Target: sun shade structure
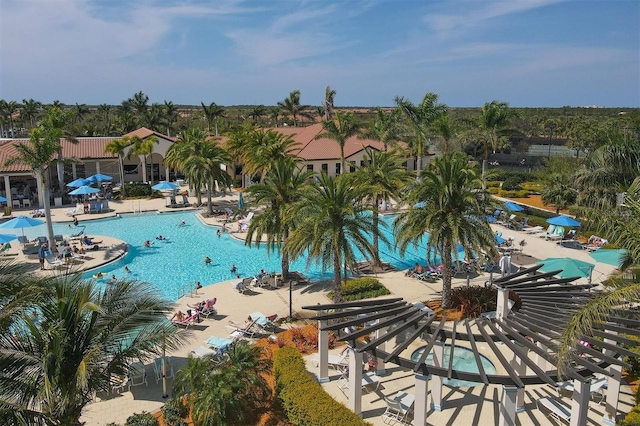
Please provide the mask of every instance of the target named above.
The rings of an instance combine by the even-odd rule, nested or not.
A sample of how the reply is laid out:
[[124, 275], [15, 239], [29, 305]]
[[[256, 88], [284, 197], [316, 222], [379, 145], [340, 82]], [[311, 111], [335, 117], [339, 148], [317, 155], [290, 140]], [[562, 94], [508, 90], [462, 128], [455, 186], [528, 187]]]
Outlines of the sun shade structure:
[[69, 195], [86, 195], [90, 194], [99, 193], [100, 191], [99, 189], [88, 186], [80, 186], [80, 187], [74, 190], [69, 192]]
[[578, 227], [582, 224], [580, 222], [570, 217], [564, 215], [560, 215], [552, 218], [547, 219], [546, 223], [552, 224], [558, 226], [574, 227]]
[[164, 191], [169, 191], [179, 189], [179, 185], [178, 185], [174, 183], [163, 181], [151, 187], [153, 190]]
[[78, 187], [90, 185], [91, 183], [92, 182], [87, 179], [81, 178], [78, 178], [66, 184], [67, 187], [76, 188]]
[[0, 234], [0, 244], [4, 244], [17, 239], [18, 237], [18, 236], [11, 234]]
[[537, 265], [541, 265], [540, 272], [550, 272], [554, 271], [559, 272], [555, 275], [561, 278], [576, 277], [590, 277], [594, 267], [594, 264], [566, 257], [564, 258], [549, 258], [536, 262]]
[[[563, 377], [558, 377], [556, 367], [556, 352], [561, 342], [561, 335], [571, 315], [594, 295], [588, 291], [595, 285], [570, 284], [578, 277], [555, 278], [559, 271], [540, 273], [541, 264], [492, 281], [497, 288], [497, 310], [492, 319], [482, 316], [456, 321], [438, 320], [431, 310], [420, 304], [411, 304], [400, 298], [392, 298], [307, 306], [302, 308], [318, 312], [315, 318], [319, 323], [319, 381], [328, 381], [328, 332], [334, 332], [350, 346], [348, 407], [357, 413], [361, 411], [361, 387], [355, 385], [362, 380], [362, 354], [366, 352], [377, 359], [377, 368], [384, 370], [385, 363], [390, 362], [414, 373], [416, 402], [414, 424], [427, 424], [427, 385], [431, 393], [432, 407], [438, 411], [442, 406], [442, 379], [448, 378], [503, 386], [500, 424], [515, 424], [517, 404], [523, 401], [525, 385], [544, 384], [554, 385], [564, 379], [573, 380], [575, 389], [570, 425], [585, 425], [589, 406], [589, 385], [595, 373], [602, 374], [609, 378], [606, 415], [612, 418], [616, 416], [621, 368], [627, 366], [621, 357], [638, 355], [624, 348], [623, 344], [635, 344], [626, 335], [640, 336], [640, 320], [638, 311], [618, 310], [604, 323], [597, 324], [592, 333], [580, 337], [570, 353]], [[452, 362], [456, 345], [460, 342], [473, 353], [479, 372], [466, 372], [455, 369]], [[505, 374], [487, 374], [482, 365], [479, 344], [486, 346], [501, 366]], [[449, 344], [452, 355], [448, 363], [436, 361], [434, 366], [425, 364], [426, 356], [433, 351], [435, 359], [443, 360], [444, 343]], [[404, 351], [414, 342], [426, 345], [421, 357], [414, 362]], [[369, 341], [361, 339], [373, 336]]]
[[24, 228], [28, 228], [38, 226], [45, 224], [45, 222], [41, 220], [24, 216], [19, 216], [6, 222], [0, 225], [0, 228], [9, 229], [22, 229], [22, 234], [24, 237]]
[[588, 254], [595, 260], [599, 262], [605, 263], [613, 266], [620, 267], [624, 258], [627, 253], [626, 249], [599, 249], [595, 251]]
[[102, 174], [96, 174], [87, 178], [90, 184], [96, 183], [98, 182], [111, 181], [113, 178], [110, 176]]

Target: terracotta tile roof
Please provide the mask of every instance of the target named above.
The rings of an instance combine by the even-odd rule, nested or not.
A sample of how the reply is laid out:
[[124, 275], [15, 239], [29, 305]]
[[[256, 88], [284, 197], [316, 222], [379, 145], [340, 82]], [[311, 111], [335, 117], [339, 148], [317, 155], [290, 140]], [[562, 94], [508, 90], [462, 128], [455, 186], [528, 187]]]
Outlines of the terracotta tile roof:
[[138, 136], [141, 140], [151, 136], [156, 136], [156, 137], [176, 142], [176, 137], [170, 137], [166, 135], [157, 132], [144, 127], [138, 129], [124, 135], [122, 137], [133, 137]]

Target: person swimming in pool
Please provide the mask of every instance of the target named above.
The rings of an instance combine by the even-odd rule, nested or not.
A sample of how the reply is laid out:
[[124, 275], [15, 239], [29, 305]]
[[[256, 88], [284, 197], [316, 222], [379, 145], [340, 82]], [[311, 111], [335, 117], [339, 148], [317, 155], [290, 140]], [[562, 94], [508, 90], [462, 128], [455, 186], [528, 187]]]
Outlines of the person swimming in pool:
[[234, 263], [233, 265], [232, 263], [230, 270], [231, 273], [233, 274], [237, 273], [237, 268]]
[[163, 235], [158, 235], [156, 238], [156, 240], [164, 241], [169, 239], [168, 238], [161, 236]]
[[207, 255], [204, 260], [205, 264], [207, 264], [207, 265], [211, 263], [212, 261]]
[[131, 273], [131, 270], [126, 266], [125, 265], [124, 270], [126, 273]]
[[186, 223], [183, 219], [178, 226], [182, 227], [187, 225], [186, 224]]
[[146, 240], [144, 243], [144, 247], [151, 247], [154, 243], [149, 240]]
[[116, 276], [115, 275], [111, 275], [113, 276], [105, 283], [108, 284], [115, 284], [117, 280]]

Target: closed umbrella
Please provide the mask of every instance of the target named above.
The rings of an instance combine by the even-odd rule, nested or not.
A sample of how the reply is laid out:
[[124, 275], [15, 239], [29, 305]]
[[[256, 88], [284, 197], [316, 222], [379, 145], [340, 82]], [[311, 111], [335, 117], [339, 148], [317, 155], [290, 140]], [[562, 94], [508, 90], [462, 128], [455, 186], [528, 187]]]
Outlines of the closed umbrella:
[[539, 270], [543, 272], [550, 272], [560, 270], [560, 272], [556, 275], [561, 278], [580, 277], [589, 277], [589, 282], [591, 282], [591, 276], [594, 266], [593, 264], [571, 258], [566, 257], [564, 258], [548, 258], [535, 263], [539, 265], [543, 265]]
[[166, 191], [175, 190], [179, 188], [177, 184], [169, 182], [164, 181], [152, 186], [153, 191], [154, 190], [161, 191]]
[[564, 215], [560, 215], [552, 218], [547, 219], [546, 223], [552, 224], [557, 226], [578, 227], [582, 224], [581, 223], [574, 219], [570, 217]]
[[238, 209], [243, 210], [245, 206], [244, 198], [242, 193], [239, 193], [238, 204]]
[[91, 183], [88, 179], [80, 178], [78, 178], [67, 184], [65, 185], [68, 187], [77, 188], [83, 186], [90, 185]]
[[2, 224], [0, 224], [0, 228], [7, 229], [22, 229], [22, 235], [24, 238], [24, 228], [28, 228], [43, 225], [45, 222], [41, 220], [24, 216], [19, 216], [6, 222]]
[[511, 256], [507, 255], [503, 255], [505, 256], [502, 256], [499, 262], [500, 272], [501, 270], [501, 276], [503, 277], [510, 273], [511, 271]]
[[628, 251], [624, 249], [599, 249], [589, 254], [593, 259], [599, 262], [605, 263], [613, 266], [620, 267]]
[[100, 192], [100, 190], [89, 186], [82, 186], [78, 188], [70, 192], [69, 191], [69, 195], [85, 195], [92, 194]]
[[506, 201], [504, 204], [507, 210], [514, 212], [518, 212], [526, 210], [521, 206], [520, 205], [511, 201]]

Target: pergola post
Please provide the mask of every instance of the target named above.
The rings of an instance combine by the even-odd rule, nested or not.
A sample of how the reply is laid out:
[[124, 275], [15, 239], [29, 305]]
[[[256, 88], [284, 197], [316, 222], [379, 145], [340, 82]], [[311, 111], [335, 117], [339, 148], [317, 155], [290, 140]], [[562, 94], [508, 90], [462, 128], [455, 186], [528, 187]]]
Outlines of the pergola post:
[[318, 364], [318, 381], [321, 383], [329, 381], [328, 370], [328, 354], [329, 340], [328, 331], [322, 329], [328, 324], [325, 320], [318, 320], [318, 355], [319, 359]]
[[77, 178], [77, 170], [76, 163], [73, 163], [71, 164], [72, 168], [72, 176], [73, 180], [76, 180]]
[[[376, 363], [376, 375], [380, 376], [388, 374], [386, 372], [384, 359], [376, 357], [375, 359]], [[376, 329], [375, 334], [375, 338], [377, 339], [381, 337], [387, 333], [388, 328], [380, 329]], [[386, 341], [384, 341], [378, 345], [377, 349], [382, 351], [386, 351]], [[380, 322], [380, 320], [377, 321]]]
[[[518, 357], [514, 351], [513, 357], [510, 363], [516, 373], [520, 376], [525, 376], [526, 374], [527, 367], [522, 358]], [[525, 403], [524, 399], [525, 395], [525, 388], [518, 388], [517, 390], [516, 405], [515, 409], [517, 413], [521, 412], [525, 410]], [[524, 352], [524, 356], [527, 356], [528, 348], [523, 345], [517, 344], [522, 351]]]
[[[432, 378], [433, 386], [431, 393], [432, 400], [431, 407], [432, 408], [437, 411], [442, 411], [442, 397], [443, 377], [434, 375]], [[433, 356], [434, 366], [442, 368], [444, 365], [444, 343], [440, 341], [436, 341], [433, 347]]]
[[502, 396], [500, 404], [500, 412], [498, 424], [500, 426], [512, 426], [516, 424], [516, 404], [519, 388], [515, 387], [507, 386], [503, 386]]
[[[621, 382], [622, 367], [620, 365], [612, 364], [607, 368], [611, 374], [611, 376], [607, 378], [607, 388], [606, 395], [605, 412], [602, 421], [604, 424], [611, 425], [615, 425], [618, 405]], [[615, 356], [616, 354], [611, 350], [603, 349], [603, 353], [608, 356]], [[616, 344], [614, 340], [605, 337], [604, 341], [605, 343]], [[615, 333], [605, 327], [605, 333], [615, 335]]]
[[588, 420], [588, 414], [590, 398], [591, 379], [588, 379], [583, 382], [577, 379], [574, 379], [574, 384], [573, 399], [571, 409], [571, 415], [570, 426], [582, 426], [587, 424]]
[[415, 397], [414, 414], [413, 425], [418, 426], [427, 425], [427, 417], [428, 407], [427, 403], [428, 385], [429, 376], [419, 374], [415, 374]]
[[362, 379], [363, 369], [363, 356], [361, 352], [358, 352], [352, 348], [349, 348], [349, 357], [348, 388], [348, 408], [357, 414], [361, 414]]
[[[509, 290], [505, 288], [498, 288], [497, 296], [496, 315], [496, 320], [499, 322], [503, 320], [508, 314], [508, 303], [509, 297], [508, 299]], [[499, 330], [502, 328], [498, 326]]]

